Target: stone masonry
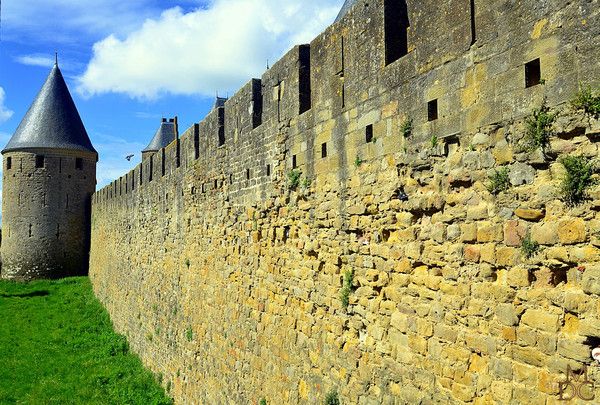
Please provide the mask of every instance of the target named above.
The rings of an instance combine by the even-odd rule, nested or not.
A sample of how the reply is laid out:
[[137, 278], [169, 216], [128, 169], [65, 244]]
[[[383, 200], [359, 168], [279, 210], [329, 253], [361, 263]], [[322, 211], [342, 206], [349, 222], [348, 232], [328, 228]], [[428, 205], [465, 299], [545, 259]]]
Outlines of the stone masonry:
[[[600, 370], [589, 354], [600, 342], [600, 187], [591, 187], [583, 204], [567, 205], [560, 190], [566, 171], [560, 160], [566, 156], [598, 157], [599, 119], [570, 105], [581, 84], [600, 88], [600, 2], [596, 0], [501, 1], [481, 0], [424, 1], [359, 0], [347, 15], [308, 44], [295, 47], [261, 77], [250, 82], [175, 141], [93, 196], [90, 275], [97, 295], [106, 306], [115, 325], [179, 403], [233, 403], [321, 403], [328, 392], [336, 391], [344, 403], [372, 404], [437, 403], [559, 404], [559, 386], [569, 366], [576, 371], [587, 365], [596, 400], [600, 400]], [[551, 141], [544, 149], [527, 147], [527, 121], [545, 104], [556, 117], [547, 130]], [[506, 175], [501, 192], [489, 192], [498, 172]], [[391, 18], [400, 16], [401, 28], [389, 28]], [[527, 241], [539, 248], [526, 255]]]

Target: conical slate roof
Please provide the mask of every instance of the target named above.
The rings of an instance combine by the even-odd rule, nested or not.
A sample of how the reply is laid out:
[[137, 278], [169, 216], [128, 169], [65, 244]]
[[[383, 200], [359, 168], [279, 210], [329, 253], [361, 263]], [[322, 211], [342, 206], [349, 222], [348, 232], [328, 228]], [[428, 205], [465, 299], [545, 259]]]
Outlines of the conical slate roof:
[[337, 16], [335, 20], [335, 22], [337, 22], [343, 18], [357, 2], [357, 0], [346, 0]]
[[175, 122], [173, 121], [168, 122], [163, 119], [159, 128], [149, 144], [142, 152], [156, 152], [165, 147], [175, 140], [177, 135], [176, 130]]
[[75, 150], [97, 153], [90, 140], [57, 63], [55, 64], [42, 88], [15, 132], [2, 152], [34, 148], [45, 148]]

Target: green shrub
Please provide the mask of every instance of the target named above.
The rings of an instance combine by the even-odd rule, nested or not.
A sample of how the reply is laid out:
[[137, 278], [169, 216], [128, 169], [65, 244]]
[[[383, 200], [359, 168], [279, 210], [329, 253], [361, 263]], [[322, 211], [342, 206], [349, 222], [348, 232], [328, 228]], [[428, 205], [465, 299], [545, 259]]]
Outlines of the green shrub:
[[352, 287], [354, 275], [354, 270], [345, 271], [343, 285], [340, 294], [340, 299], [344, 308], [347, 308], [349, 304], [349, 297], [352, 290]]
[[401, 131], [403, 136], [405, 137], [409, 137], [412, 133], [413, 127], [413, 121], [411, 118], [407, 118], [401, 125], [400, 130]]
[[356, 167], [360, 167], [361, 166], [363, 162], [361, 158], [357, 155], [355, 159], [354, 163]]
[[527, 234], [521, 243], [521, 250], [524, 256], [528, 259], [532, 257], [539, 251], [540, 247], [538, 243], [531, 238], [530, 234]]
[[[600, 94], [594, 95], [591, 86], [583, 87], [580, 83], [580, 90], [574, 97], [571, 101], [571, 105], [576, 109], [586, 111], [584, 112], [595, 117], [600, 117]], [[600, 93], [599, 89], [597, 93]]]
[[189, 328], [186, 331], [186, 338], [190, 343], [193, 339], [193, 331], [191, 327], [187, 327]]
[[325, 398], [324, 405], [340, 405], [341, 403], [337, 391], [330, 391], [326, 396]]
[[490, 183], [487, 188], [492, 194], [496, 195], [501, 192], [509, 189], [510, 187], [509, 168], [505, 166], [499, 169], [500, 170], [495, 170], [493, 174], [489, 176]]
[[575, 205], [583, 201], [588, 188], [596, 184], [596, 180], [591, 177], [595, 171], [594, 165], [588, 158], [581, 156], [566, 156], [560, 160], [566, 171], [565, 176], [562, 181], [561, 188], [563, 199], [568, 205]]
[[304, 178], [302, 181], [302, 187], [303, 189], [307, 189], [311, 186], [312, 182], [311, 179], [307, 178]]
[[291, 190], [296, 190], [300, 184], [300, 178], [302, 174], [299, 170], [294, 169], [288, 172], [288, 189]]
[[259, 401], [259, 405], [267, 405], [267, 403], [266, 399], [263, 398]]
[[552, 126], [556, 118], [556, 114], [550, 113], [550, 109], [544, 104], [538, 109], [534, 109], [531, 116], [525, 119], [526, 127], [526, 131], [524, 140], [526, 149], [529, 150], [533, 150], [539, 148], [545, 149], [549, 145], [552, 132]]

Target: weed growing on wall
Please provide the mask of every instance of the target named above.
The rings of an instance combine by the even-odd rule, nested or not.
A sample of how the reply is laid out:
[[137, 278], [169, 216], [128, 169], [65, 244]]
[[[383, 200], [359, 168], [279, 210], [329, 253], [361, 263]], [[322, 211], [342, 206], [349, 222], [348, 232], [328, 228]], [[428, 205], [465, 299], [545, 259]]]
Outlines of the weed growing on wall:
[[324, 405], [340, 405], [341, 403], [337, 391], [330, 391], [326, 396], [325, 398]]
[[534, 256], [540, 249], [540, 247], [538, 243], [531, 238], [530, 234], [527, 234], [523, 239], [521, 243], [521, 250], [524, 256], [528, 259]]
[[312, 182], [311, 179], [307, 178], [304, 178], [301, 183], [301, 185], [303, 189], [307, 189], [311, 186]]
[[344, 308], [347, 308], [349, 304], [349, 297], [352, 290], [352, 287], [354, 275], [354, 270], [347, 270], [344, 275], [344, 279], [342, 289], [340, 293], [340, 299]]
[[267, 405], [267, 403], [266, 399], [263, 398], [259, 401], [259, 405]]
[[561, 184], [561, 192], [563, 199], [567, 204], [572, 206], [578, 204], [584, 200], [587, 190], [598, 182], [592, 177], [596, 169], [593, 164], [588, 158], [581, 156], [566, 156], [559, 161], [564, 167], [566, 172]]
[[354, 163], [356, 167], [360, 167], [362, 165], [363, 161], [358, 155], [357, 155], [355, 159]]
[[527, 117], [525, 121], [526, 127], [526, 131], [524, 141], [526, 150], [531, 151], [539, 148], [546, 149], [550, 142], [550, 138], [552, 134], [552, 127], [556, 118], [556, 114], [551, 113], [549, 109], [544, 102], [539, 109], [534, 109], [531, 116]]
[[191, 327], [188, 327], [187, 331], [186, 329], [186, 338], [188, 342], [191, 342], [193, 339], [193, 331]]
[[300, 178], [302, 174], [299, 170], [294, 169], [289, 171], [287, 176], [288, 178], [288, 189], [292, 191], [297, 189], [300, 184]]
[[406, 118], [402, 123], [400, 127], [400, 130], [402, 134], [405, 138], [410, 136], [412, 134], [413, 128], [413, 120], [410, 118]]
[[596, 91], [596, 95], [592, 90], [591, 86], [583, 86], [580, 82], [580, 88], [578, 93], [574, 97], [571, 101], [571, 105], [576, 109], [585, 111], [585, 113], [593, 116], [597, 118], [600, 116], [600, 89]]
[[438, 139], [437, 135], [433, 134], [430, 140], [431, 146], [432, 148], [436, 148], [438, 146], [439, 142], [439, 137]]
[[487, 187], [489, 192], [495, 195], [499, 194], [500, 192], [508, 190], [510, 188], [509, 167], [503, 167], [498, 170], [494, 170], [494, 172], [489, 177], [490, 184]]

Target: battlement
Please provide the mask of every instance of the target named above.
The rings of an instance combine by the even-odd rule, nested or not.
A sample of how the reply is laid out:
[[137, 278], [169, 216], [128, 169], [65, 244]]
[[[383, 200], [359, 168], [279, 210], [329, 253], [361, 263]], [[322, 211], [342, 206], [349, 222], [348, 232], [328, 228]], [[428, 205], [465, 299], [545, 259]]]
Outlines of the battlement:
[[[223, 99], [198, 125], [198, 134], [191, 126], [177, 142], [181, 152], [161, 151], [154, 159], [131, 171], [127, 178], [140, 178], [138, 191], [156, 177], [154, 172], [159, 166], [161, 174], [171, 173], [181, 155], [185, 157], [185, 168], [197, 157], [207, 169], [206, 177], [222, 176], [229, 192], [240, 195], [260, 189], [269, 189], [270, 177], [264, 174], [278, 150], [275, 140], [279, 134], [288, 137], [286, 148], [288, 164], [284, 171], [291, 169], [294, 155], [299, 168], [319, 154], [323, 144], [331, 139], [322, 129], [329, 119], [340, 116], [348, 120], [347, 133], [361, 132], [373, 124], [375, 138], [398, 131], [399, 119], [413, 121], [411, 143], [426, 142], [432, 137], [453, 139], [462, 134], [473, 133], [484, 126], [525, 116], [545, 97], [550, 106], [561, 104], [577, 90], [579, 81], [595, 77], [595, 63], [586, 63], [593, 32], [580, 23], [570, 21], [561, 27], [554, 27], [546, 17], [563, 13], [562, 4], [500, 6], [483, 2], [457, 1], [448, 2], [426, 1], [417, 4], [380, 0], [375, 2], [358, 2], [341, 20], [331, 26], [309, 44], [294, 47], [258, 79], [252, 79], [228, 100]], [[397, 19], [405, 31], [387, 29], [386, 16]], [[383, 98], [388, 105], [385, 117], [376, 111]], [[526, 86], [527, 75], [537, 75], [538, 85]], [[309, 128], [320, 140], [315, 144], [306, 134]], [[562, 41], [578, 37], [581, 47]], [[388, 55], [394, 46], [399, 49], [391, 62]], [[328, 149], [328, 155], [344, 153], [334, 147]], [[527, 65], [531, 62], [538, 67], [535, 72], [528, 72]], [[394, 114], [392, 128], [382, 124]], [[110, 192], [100, 192], [97, 201], [110, 196]], [[574, 66], [575, 48], [582, 62]], [[146, 177], [133, 175], [139, 171], [148, 173]]]

